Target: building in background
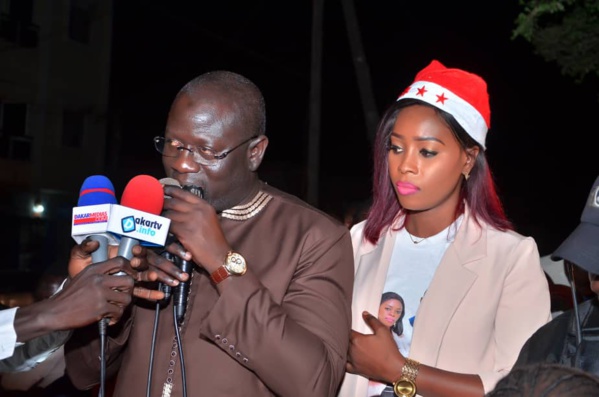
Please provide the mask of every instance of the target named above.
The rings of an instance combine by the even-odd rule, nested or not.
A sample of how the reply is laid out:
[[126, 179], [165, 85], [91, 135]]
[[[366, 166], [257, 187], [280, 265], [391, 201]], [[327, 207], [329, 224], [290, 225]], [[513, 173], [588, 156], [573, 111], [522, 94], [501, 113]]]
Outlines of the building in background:
[[[102, 172], [105, 164], [108, 121], [108, 105], [112, 27], [112, 2], [103, 0], [0, 0], [0, 214], [2, 221], [1, 251], [6, 260], [0, 261], [0, 273], [40, 273], [57, 260], [65, 260], [73, 241], [69, 238], [71, 209], [76, 202], [79, 188], [87, 176]], [[17, 288], [13, 278], [8, 287]]]

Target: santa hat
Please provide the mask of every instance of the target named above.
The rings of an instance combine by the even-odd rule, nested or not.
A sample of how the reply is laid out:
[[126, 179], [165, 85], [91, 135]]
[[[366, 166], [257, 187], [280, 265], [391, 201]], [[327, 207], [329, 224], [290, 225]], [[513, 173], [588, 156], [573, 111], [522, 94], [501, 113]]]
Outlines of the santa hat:
[[412, 84], [398, 97], [397, 101], [409, 98], [418, 99], [445, 111], [453, 116], [460, 125], [470, 136], [484, 148], [486, 135], [490, 125], [490, 114], [489, 99], [486, 82], [480, 76], [458, 69], [447, 68], [437, 60], [433, 60], [430, 64], [417, 74]]

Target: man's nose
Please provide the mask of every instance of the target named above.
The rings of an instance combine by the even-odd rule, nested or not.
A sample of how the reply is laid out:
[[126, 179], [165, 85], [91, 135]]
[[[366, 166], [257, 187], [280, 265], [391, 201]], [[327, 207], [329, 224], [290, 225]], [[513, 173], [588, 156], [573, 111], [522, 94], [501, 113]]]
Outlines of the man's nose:
[[174, 160], [173, 168], [180, 173], [196, 173], [200, 171], [200, 166], [194, 159], [194, 152], [187, 148], [183, 147], [179, 149], [178, 156]]

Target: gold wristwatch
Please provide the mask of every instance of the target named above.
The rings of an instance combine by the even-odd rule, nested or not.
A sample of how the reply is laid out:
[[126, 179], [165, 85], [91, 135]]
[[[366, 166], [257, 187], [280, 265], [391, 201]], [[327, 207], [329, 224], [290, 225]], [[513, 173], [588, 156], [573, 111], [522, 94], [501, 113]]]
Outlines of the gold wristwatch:
[[416, 394], [416, 386], [415, 381], [418, 374], [420, 363], [417, 361], [406, 357], [406, 361], [402, 369], [401, 378], [393, 383], [393, 389], [396, 396], [401, 397], [414, 397]]
[[246, 273], [247, 267], [246, 262], [243, 256], [238, 253], [231, 251], [230, 250], [227, 254], [223, 265], [209, 275], [212, 282], [216, 285], [223, 281], [230, 276], [240, 276]]

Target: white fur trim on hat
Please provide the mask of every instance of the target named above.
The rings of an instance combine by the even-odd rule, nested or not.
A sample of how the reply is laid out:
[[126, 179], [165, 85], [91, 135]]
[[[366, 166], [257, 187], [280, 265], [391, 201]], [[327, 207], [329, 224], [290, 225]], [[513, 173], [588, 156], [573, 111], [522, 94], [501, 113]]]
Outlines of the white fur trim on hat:
[[398, 101], [403, 99], [410, 98], [421, 100], [442, 110], [452, 115], [464, 130], [477, 142], [485, 149], [485, 140], [488, 129], [486, 122], [479, 111], [468, 102], [458, 96], [448, 89], [435, 83], [427, 81], [416, 81], [401, 95], [397, 99]]

